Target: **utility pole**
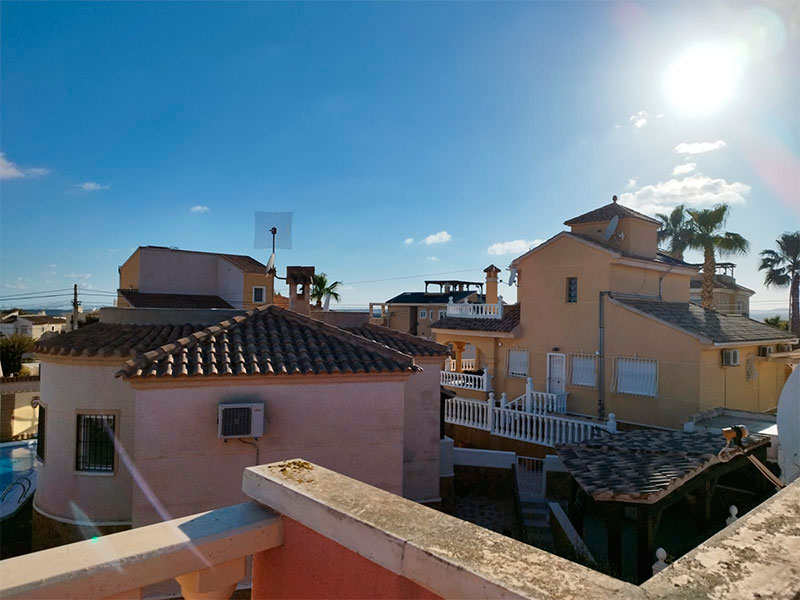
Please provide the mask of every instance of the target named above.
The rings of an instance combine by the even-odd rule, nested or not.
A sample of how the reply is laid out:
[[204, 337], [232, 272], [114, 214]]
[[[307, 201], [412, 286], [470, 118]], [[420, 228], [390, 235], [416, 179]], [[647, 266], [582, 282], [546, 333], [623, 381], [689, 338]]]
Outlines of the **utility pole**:
[[77, 330], [78, 326], [78, 308], [79, 304], [78, 297], [78, 285], [74, 284], [73, 290], [72, 311], [72, 316], [71, 331]]

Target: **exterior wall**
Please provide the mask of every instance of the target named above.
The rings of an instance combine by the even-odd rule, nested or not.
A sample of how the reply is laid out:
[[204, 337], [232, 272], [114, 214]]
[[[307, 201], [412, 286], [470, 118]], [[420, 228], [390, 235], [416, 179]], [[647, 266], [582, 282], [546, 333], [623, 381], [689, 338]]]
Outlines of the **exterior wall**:
[[429, 501], [439, 498], [439, 462], [440, 404], [441, 400], [440, 383], [440, 373], [444, 366], [444, 357], [417, 357], [414, 362], [424, 370], [413, 374], [406, 384], [403, 431], [403, 496], [416, 501]]
[[394, 573], [376, 563], [290, 518], [283, 515], [283, 545], [254, 555], [252, 599], [295, 599], [318, 598], [341, 599], [366, 598], [387, 600], [399, 598], [415, 599], [440, 598], [409, 579]]
[[226, 260], [220, 257], [214, 257], [216, 262], [216, 289], [213, 293], [218, 295], [225, 300], [235, 308], [243, 308], [246, 302], [252, 299], [252, 291], [248, 289], [244, 282], [245, 277], [242, 271]]
[[[433, 340], [435, 337], [431, 329], [432, 324], [439, 320], [440, 310], [443, 318], [446, 312], [447, 306], [446, 304], [431, 304], [417, 306], [418, 330], [417, 335], [427, 339]], [[426, 310], [427, 318], [420, 318], [420, 310]], [[431, 317], [431, 311], [433, 311], [433, 317]]]
[[386, 326], [392, 329], [406, 333], [412, 333], [412, 307], [406, 306], [389, 305], [389, 317]]
[[[750, 294], [746, 292], [738, 292], [724, 288], [715, 288], [712, 296], [714, 308], [724, 313], [729, 313], [742, 314], [749, 317], [750, 311]], [[697, 304], [701, 304], [701, 293], [700, 289], [693, 289], [691, 292], [691, 300]], [[742, 310], [738, 309], [740, 301], [742, 304]]]
[[139, 289], [140, 256], [142, 249], [137, 249], [119, 269], [119, 289]]
[[369, 313], [365, 311], [343, 311], [333, 310], [325, 311], [316, 309], [312, 307], [310, 314], [312, 318], [340, 328], [360, 327], [369, 323]]
[[[40, 401], [46, 408], [46, 429], [45, 460], [39, 469], [35, 508], [46, 515], [71, 522], [86, 524], [91, 520], [101, 525], [124, 525], [130, 522], [132, 477], [124, 454], [132, 456], [134, 447], [134, 392], [127, 383], [114, 377], [120, 366], [114, 360], [103, 363], [74, 359], [69, 361], [41, 355], [43, 367], [40, 382]], [[117, 414], [116, 431], [118, 447], [114, 474], [79, 473], [75, 471], [76, 413], [89, 409]]]
[[619, 219], [615, 234], [622, 234], [621, 238], [615, 237], [606, 242], [601, 238], [608, 225], [609, 221], [576, 224], [571, 226], [571, 232], [594, 237], [603, 243], [612, 243], [624, 252], [650, 258], [656, 258], [658, 248], [657, 237], [658, 226], [638, 219], [630, 218]]
[[[149, 248], [140, 248], [139, 292], [195, 294], [209, 294], [214, 295], [218, 293], [217, 276], [217, 266], [218, 256], [211, 254], [184, 252], [174, 252], [167, 249]], [[238, 285], [236, 294], [242, 288]]]
[[[242, 277], [243, 293], [243, 307], [248, 310], [254, 308], [259, 305], [267, 304], [271, 302], [270, 292], [274, 290], [274, 277], [265, 275], [267, 273], [241, 273]], [[252, 301], [253, 297], [253, 288], [257, 286], [265, 288], [264, 295], [264, 301], [260, 303], [255, 303]]]
[[[32, 401], [40, 396], [38, 389], [34, 390], [18, 391], [5, 391], [12, 384], [0, 384], [0, 424], [0, 442], [27, 439], [34, 437], [37, 432], [38, 409], [32, 406]], [[38, 387], [38, 380], [34, 384]]]
[[[657, 297], [659, 293], [659, 281], [661, 281], [661, 296], [664, 301], [675, 302], [688, 302], [690, 297], [689, 290], [690, 275], [672, 272], [668, 273], [648, 268], [650, 264], [642, 260], [637, 267], [624, 264], [611, 264], [609, 281], [607, 289], [620, 293], [632, 293]], [[596, 296], [601, 289], [592, 290]], [[580, 293], [580, 278], [579, 280], [579, 295]]]
[[[236, 386], [230, 378], [221, 386], [183, 384], [178, 386], [136, 388], [135, 445], [134, 459], [141, 481], [147, 482], [158, 504], [148, 497], [146, 489], [138, 486], [133, 490], [133, 525], [138, 526], [245, 501], [241, 488], [241, 473], [245, 467], [300, 457], [394, 493], [401, 494], [403, 489], [403, 429], [406, 376], [385, 377], [367, 376], [336, 382], [334, 378], [325, 378], [325, 382], [315, 383], [313, 375], [282, 383], [275, 378], [249, 378], [247, 383]], [[265, 435], [258, 441], [259, 458], [257, 462], [254, 447], [235, 439], [226, 442], [219, 438], [217, 428], [218, 403], [229, 400], [256, 400], [264, 402], [267, 424]], [[161, 516], [155, 506], [163, 507]]]

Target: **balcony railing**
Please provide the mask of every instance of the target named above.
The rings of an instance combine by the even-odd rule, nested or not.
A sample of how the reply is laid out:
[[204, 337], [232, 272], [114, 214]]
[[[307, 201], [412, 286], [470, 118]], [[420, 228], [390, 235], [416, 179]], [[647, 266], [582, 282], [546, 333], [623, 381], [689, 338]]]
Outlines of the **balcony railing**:
[[[476, 360], [475, 358], [466, 358], [461, 360], [461, 371], [475, 371], [477, 367]], [[457, 371], [457, 359], [448, 359], [448, 371]]]
[[448, 371], [441, 371], [440, 376], [440, 384], [445, 386], [484, 392], [490, 391], [491, 377], [486, 371], [481, 375], [460, 372]]
[[470, 318], [495, 319], [501, 319], [503, 312], [503, 305], [502, 296], [500, 296], [496, 304], [457, 303], [454, 303], [451, 296], [447, 308], [447, 317]]

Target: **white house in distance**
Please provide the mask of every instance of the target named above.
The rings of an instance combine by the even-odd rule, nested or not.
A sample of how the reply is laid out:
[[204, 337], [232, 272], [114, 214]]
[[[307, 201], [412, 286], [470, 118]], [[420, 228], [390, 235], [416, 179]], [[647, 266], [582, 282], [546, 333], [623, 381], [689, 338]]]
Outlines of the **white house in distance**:
[[44, 333], [60, 333], [66, 330], [67, 324], [66, 318], [62, 317], [51, 316], [44, 314], [28, 315], [30, 314], [21, 314], [17, 311], [13, 311], [3, 317], [0, 323], [0, 336], [10, 336], [15, 334], [19, 334], [31, 337], [35, 340], [39, 339]]
[[[36, 351], [43, 363], [39, 419], [46, 420], [46, 444], [34, 506], [33, 546], [42, 548], [244, 501], [238, 480], [244, 467], [300, 456], [386, 490], [426, 503], [439, 502], [439, 373], [447, 356], [446, 347], [380, 328], [369, 328], [370, 339], [326, 324], [299, 313], [271, 305], [245, 311], [102, 309], [100, 322], [37, 344]], [[242, 437], [221, 437], [232, 425]]]

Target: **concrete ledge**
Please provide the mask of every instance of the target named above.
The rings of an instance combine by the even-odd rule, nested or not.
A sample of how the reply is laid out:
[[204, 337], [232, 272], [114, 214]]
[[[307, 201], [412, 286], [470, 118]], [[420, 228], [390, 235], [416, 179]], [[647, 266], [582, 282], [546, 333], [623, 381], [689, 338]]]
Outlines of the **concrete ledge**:
[[453, 448], [453, 462], [454, 466], [463, 466], [511, 469], [516, 463], [516, 454], [512, 452], [492, 450], [465, 448]]
[[245, 469], [243, 490], [251, 498], [291, 518], [392, 572], [407, 578], [441, 597], [474, 598], [621, 598], [629, 599], [646, 598], [640, 588], [604, 575], [504, 536], [428, 508], [302, 460], [293, 460]]
[[673, 599], [710, 598], [790, 600], [800, 598], [800, 479], [772, 497], [644, 583], [642, 588], [653, 596]]
[[282, 519], [273, 512], [255, 503], [245, 503], [190, 516], [0, 561], [0, 597], [45, 599], [100, 598], [123, 593], [278, 546], [282, 543]]

